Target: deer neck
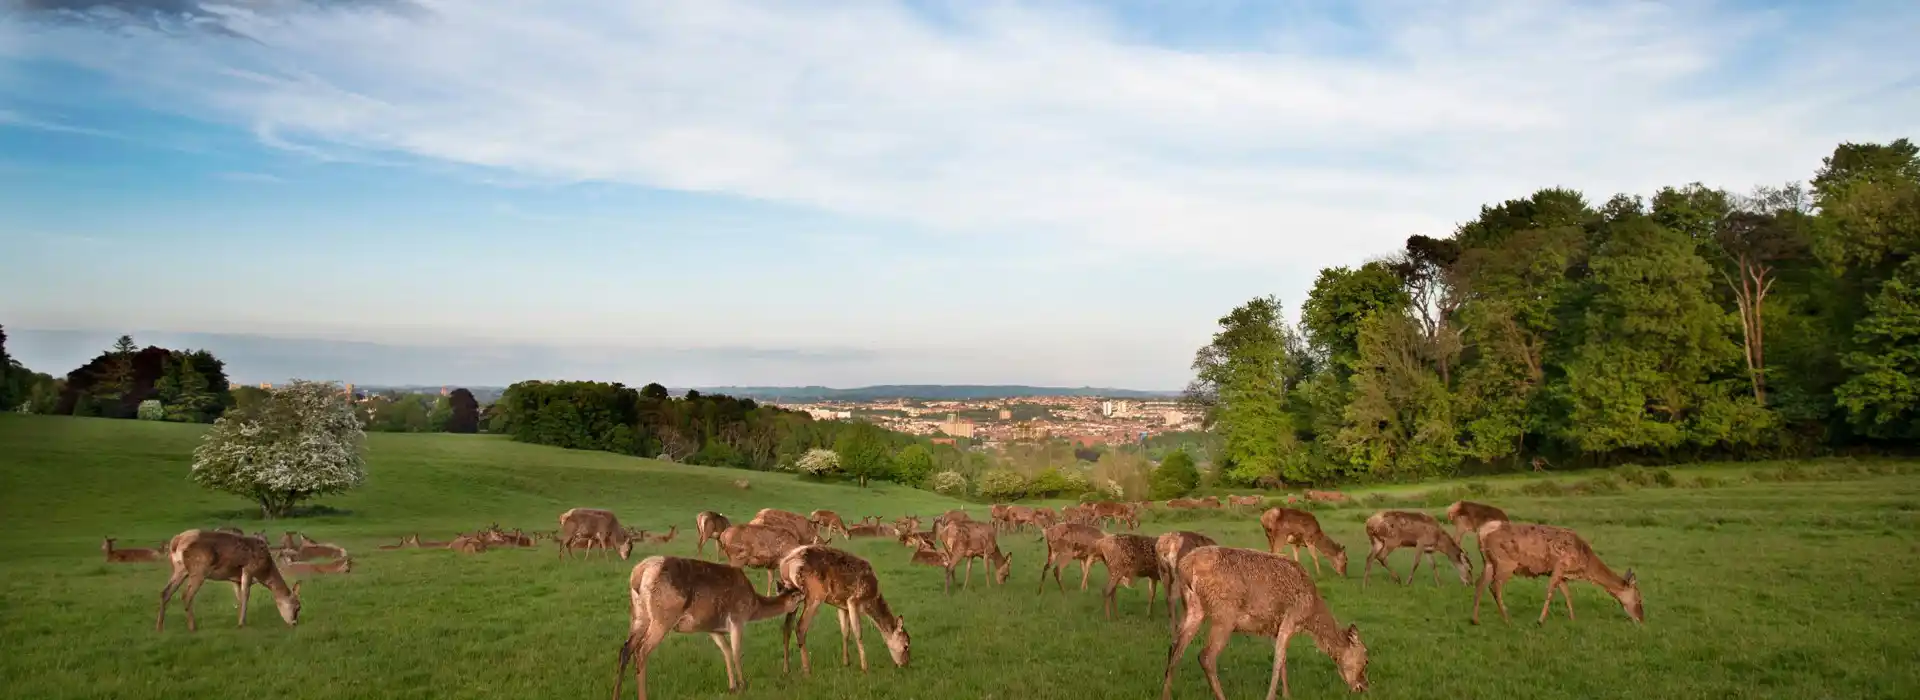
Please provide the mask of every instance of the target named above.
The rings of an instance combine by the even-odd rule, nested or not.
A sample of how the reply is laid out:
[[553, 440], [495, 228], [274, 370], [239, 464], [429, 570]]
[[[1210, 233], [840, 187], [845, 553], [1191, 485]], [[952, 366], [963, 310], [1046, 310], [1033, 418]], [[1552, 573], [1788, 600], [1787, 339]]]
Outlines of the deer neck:
[[896, 617], [883, 597], [876, 595], [861, 606], [861, 611], [867, 614], [882, 630], [890, 632], [899, 626]]
[[1629, 587], [1622, 577], [1615, 573], [1596, 557], [1592, 557], [1587, 578], [1604, 589], [1617, 598]]
[[1325, 601], [1317, 598], [1312, 601], [1313, 611], [1302, 620], [1301, 629], [1312, 638], [1317, 648], [1333, 658], [1339, 658], [1339, 654], [1347, 648], [1350, 643]]
[[753, 606], [749, 613], [747, 622], [756, 621], [778, 616], [791, 612], [797, 607], [800, 591], [794, 590], [781, 593], [771, 597], [760, 596], [756, 593], [749, 593], [753, 598]]
[[1322, 530], [1316, 530], [1310, 538], [1310, 545], [1317, 551], [1330, 554], [1334, 554], [1344, 551], [1344, 546], [1340, 544], [1329, 536]]
[[278, 571], [276, 570], [262, 578], [259, 582], [270, 590], [277, 599], [286, 599], [292, 597], [292, 591]]

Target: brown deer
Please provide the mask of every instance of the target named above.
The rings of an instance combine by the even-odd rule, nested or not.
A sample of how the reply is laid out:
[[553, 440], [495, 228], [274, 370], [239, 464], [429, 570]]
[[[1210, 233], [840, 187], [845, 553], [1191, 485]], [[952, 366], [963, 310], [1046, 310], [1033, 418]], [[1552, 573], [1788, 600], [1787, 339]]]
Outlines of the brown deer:
[[778, 527], [791, 532], [801, 544], [823, 544], [826, 540], [820, 535], [816, 524], [806, 517], [793, 512], [776, 509], [761, 509], [749, 523]]
[[286, 538], [284, 544], [293, 544], [293, 547], [283, 547], [280, 551], [283, 561], [308, 561], [318, 559], [338, 559], [347, 556], [346, 551], [339, 546], [314, 542], [301, 534], [298, 539]]
[[1154, 549], [1156, 562], [1159, 569], [1159, 580], [1166, 582], [1168, 589], [1165, 597], [1169, 616], [1170, 625], [1177, 629], [1176, 606], [1179, 596], [1179, 588], [1176, 584], [1179, 563], [1188, 553], [1199, 547], [1216, 545], [1216, 541], [1205, 535], [1187, 531], [1174, 531], [1160, 535], [1156, 540]]
[[[696, 553], [704, 554], [704, 543], [710, 539], [715, 541], [717, 547], [719, 535], [732, 525], [726, 516], [714, 511], [703, 511], [696, 515], [696, 531], [698, 538], [696, 545]], [[724, 558], [724, 552], [720, 555]]]
[[894, 536], [895, 532], [894, 528], [890, 525], [874, 523], [876, 524], [862, 524], [851, 526], [846, 533], [848, 537], [873, 537]]
[[105, 561], [109, 563], [145, 563], [161, 561], [163, 557], [159, 549], [133, 548], [119, 549], [115, 547], [116, 538], [103, 538], [102, 550], [105, 555]]
[[379, 545], [378, 549], [383, 550], [392, 550], [410, 547], [419, 547], [419, 539], [417, 534], [411, 534], [402, 538], [399, 543], [393, 544]]
[[324, 573], [349, 573], [352, 565], [352, 559], [348, 557], [325, 563], [295, 562], [287, 565], [285, 571], [296, 574], [305, 575]]
[[1035, 507], [1032, 522], [1037, 529], [1044, 530], [1060, 522], [1060, 517], [1054, 509], [1049, 507]]
[[1010, 531], [1018, 532], [1026, 526], [1035, 523], [1036, 511], [1034, 507], [1013, 505], [1007, 507], [1007, 526]]
[[803, 599], [801, 590], [787, 590], [768, 598], [756, 593], [741, 569], [704, 560], [655, 555], [637, 564], [629, 576], [630, 629], [619, 653], [613, 697], [618, 699], [627, 666], [633, 664], [638, 700], [646, 700], [646, 676], [648, 657], [670, 632], [707, 633], [722, 652], [730, 692], [741, 692], [747, 685], [741, 660], [742, 634], [745, 624], [791, 613]]
[[945, 568], [949, 565], [946, 553], [934, 548], [930, 543], [916, 549], [910, 561], [911, 565], [921, 565]]
[[1237, 496], [1230, 495], [1226, 500], [1229, 505], [1237, 508], [1242, 507], [1248, 507], [1257, 508], [1265, 504], [1266, 499], [1264, 497], [1255, 495]]
[[422, 541], [417, 533], [410, 535], [414, 547], [436, 549], [448, 547], [449, 542], [439, 541]]
[[1183, 498], [1177, 498], [1166, 501], [1166, 504], [1169, 509], [1181, 510], [1194, 509], [1200, 507], [1200, 503], [1197, 499]]
[[1305, 545], [1314, 563], [1316, 575], [1320, 573], [1320, 556], [1327, 555], [1337, 574], [1343, 577], [1347, 575], [1348, 557], [1344, 546], [1325, 534], [1314, 515], [1308, 511], [1286, 508], [1272, 508], [1262, 515], [1261, 522], [1267, 536], [1270, 552], [1277, 554], [1281, 543], [1292, 545], [1294, 561], [1299, 562], [1299, 546]]
[[1150, 617], [1152, 612], [1161, 572], [1155, 552], [1156, 538], [1124, 533], [1108, 534], [1095, 544], [1094, 551], [1097, 558], [1105, 563], [1108, 575], [1108, 580], [1103, 595], [1103, 609], [1108, 619], [1112, 619], [1117, 607], [1117, 589], [1123, 584], [1130, 588], [1134, 578], [1146, 578], [1150, 585], [1148, 607]]
[[249, 590], [256, 583], [266, 586], [273, 594], [278, 611], [288, 626], [297, 624], [300, 607], [298, 583], [289, 587], [276, 567], [271, 550], [265, 539], [194, 529], [177, 534], [168, 544], [172, 571], [170, 579], [160, 594], [160, 606], [156, 621], [156, 631], [163, 631], [166, 609], [175, 591], [182, 591], [189, 632], [197, 630], [197, 622], [193, 615], [193, 601], [202, 583], [208, 579], [233, 582], [239, 610], [238, 626], [245, 626]]
[[1064, 594], [1064, 587], [1059, 575], [1065, 563], [1078, 560], [1082, 566], [1082, 591], [1087, 590], [1095, 544], [1105, 537], [1104, 532], [1092, 526], [1075, 523], [1060, 523], [1047, 528], [1042, 533], [1048, 551], [1040, 573], [1038, 593], [1044, 592], [1044, 582], [1051, 569], [1058, 590]]
[[1600, 559], [1585, 540], [1570, 529], [1544, 525], [1500, 522], [1482, 531], [1479, 536], [1483, 556], [1482, 575], [1477, 585], [1472, 623], [1477, 624], [1481, 593], [1489, 587], [1504, 619], [1510, 623], [1503, 595], [1506, 582], [1516, 574], [1527, 577], [1549, 576], [1546, 598], [1538, 622], [1544, 625], [1556, 587], [1562, 593], [1570, 621], [1574, 619], [1572, 595], [1567, 583], [1572, 580], [1585, 580], [1600, 586], [1615, 598], [1635, 623], [1644, 623], [1643, 602], [1634, 572], [1629, 568], [1624, 576], [1615, 575]]
[[832, 510], [814, 510], [809, 515], [808, 520], [818, 527], [830, 533], [837, 532], [843, 537], [848, 537], [847, 526], [842, 517]]
[[749, 490], [751, 487], [751, 483], [746, 479], [736, 479], [733, 483], [736, 488], [742, 490]]
[[1348, 502], [1351, 500], [1349, 496], [1341, 492], [1329, 491], [1309, 490], [1305, 492], [1305, 496], [1308, 500], [1313, 501], [1333, 503]]
[[878, 580], [867, 560], [844, 551], [820, 545], [809, 545], [790, 550], [777, 565], [782, 587], [801, 590], [805, 600], [798, 614], [797, 631], [794, 625], [796, 613], [788, 613], [783, 628], [783, 673], [788, 670], [787, 635], [796, 632], [803, 674], [810, 675], [810, 659], [806, 647], [806, 636], [818, 607], [824, 603], [838, 608], [842, 645], [843, 666], [851, 664], [845, 646], [850, 633], [864, 674], [868, 669], [862, 634], [861, 616], [867, 616], [880, 631], [896, 667], [907, 667], [910, 656], [910, 639], [902, 617], [893, 613], [881, 593]]
[[239, 528], [231, 526], [221, 526], [213, 529], [214, 532], [217, 532], [242, 536], [247, 534]]
[[729, 527], [717, 539], [720, 551], [730, 565], [742, 568], [760, 568], [766, 570], [767, 588], [770, 596], [774, 590], [774, 570], [783, 555], [804, 543], [790, 529], [766, 524], [748, 523]]
[[667, 534], [661, 535], [651, 535], [646, 537], [646, 541], [657, 544], [669, 544], [677, 535], [677, 525], [671, 525]]
[[584, 536], [588, 539], [587, 556], [591, 558], [593, 545], [598, 545], [604, 553], [611, 553], [610, 548], [617, 547], [618, 554], [623, 561], [629, 558], [634, 540], [622, 526], [614, 513], [603, 509], [573, 508], [561, 514], [559, 518], [561, 533], [559, 540], [561, 557], [570, 558], [578, 537]]
[[990, 568], [987, 572], [988, 584], [1004, 584], [1010, 571], [1010, 556], [1000, 552], [992, 524], [970, 521], [949, 521], [942, 532], [940, 540], [947, 554], [945, 585], [944, 592], [950, 594], [953, 570], [960, 561], [967, 561], [962, 588], [970, 587], [971, 567], [974, 559], [981, 557]]
[[1286, 668], [1286, 651], [1292, 634], [1304, 632], [1334, 661], [1341, 676], [1353, 693], [1367, 690], [1368, 652], [1355, 625], [1342, 630], [1312, 580], [1300, 564], [1275, 554], [1218, 546], [1194, 548], [1180, 563], [1177, 584], [1186, 603], [1185, 614], [1173, 635], [1163, 679], [1162, 700], [1171, 699], [1173, 675], [1182, 656], [1204, 622], [1212, 626], [1198, 659], [1216, 699], [1225, 699], [1218, 676], [1218, 659], [1234, 632], [1274, 638], [1275, 657], [1267, 698], [1273, 700], [1276, 687], [1282, 697], [1291, 697]]
[[894, 522], [894, 527], [897, 533], [905, 533], [918, 531], [920, 527], [920, 518], [917, 516], [906, 516]]
[[1405, 581], [1409, 586], [1423, 554], [1428, 558], [1435, 585], [1438, 585], [1437, 562], [1433, 559], [1436, 552], [1443, 554], [1456, 566], [1462, 585], [1469, 585], [1471, 568], [1459, 546], [1433, 516], [1421, 512], [1388, 510], [1375, 513], [1364, 524], [1371, 546], [1363, 574], [1363, 587], [1365, 587], [1374, 561], [1378, 561], [1396, 582], [1401, 581], [1388, 562], [1388, 556], [1399, 547], [1413, 547], [1415, 552], [1413, 568]]
[[1456, 501], [1448, 506], [1446, 513], [1447, 519], [1455, 525], [1455, 539], [1461, 543], [1465, 543], [1465, 535], [1470, 532], [1477, 534], [1480, 529], [1489, 523], [1510, 521], [1503, 509], [1489, 505], [1466, 501]]
[[992, 504], [989, 510], [989, 522], [995, 527], [996, 531], [1004, 531], [1009, 530], [1012, 524], [1009, 513], [1010, 506], [1003, 504]]
[[467, 554], [476, 554], [484, 552], [490, 548], [484, 536], [472, 534], [462, 534], [446, 545], [446, 549]]
[[1091, 509], [1091, 515], [1096, 519], [1105, 521], [1111, 526], [1126, 524], [1130, 530], [1138, 530], [1138, 514], [1135, 508], [1125, 504], [1114, 502], [1105, 501], [1092, 503], [1086, 506]]

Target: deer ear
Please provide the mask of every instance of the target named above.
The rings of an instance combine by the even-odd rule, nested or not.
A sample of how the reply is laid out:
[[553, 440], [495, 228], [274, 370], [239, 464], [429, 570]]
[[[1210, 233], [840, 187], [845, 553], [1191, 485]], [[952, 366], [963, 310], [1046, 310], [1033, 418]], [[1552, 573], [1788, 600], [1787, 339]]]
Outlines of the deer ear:
[[291, 589], [294, 596], [297, 597], [299, 594], [301, 586], [301, 582], [295, 582]]
[[1623, 579], [1626, 584], [1631, 585], [1637, 583], [1637, 576], [1634, 571], [1630, 568], [1626, 573]]
[[1360, 642], [1360, 633], [1356, 625], [1350, 624], [1346, 632], [1347, 639], [1351, 642]]

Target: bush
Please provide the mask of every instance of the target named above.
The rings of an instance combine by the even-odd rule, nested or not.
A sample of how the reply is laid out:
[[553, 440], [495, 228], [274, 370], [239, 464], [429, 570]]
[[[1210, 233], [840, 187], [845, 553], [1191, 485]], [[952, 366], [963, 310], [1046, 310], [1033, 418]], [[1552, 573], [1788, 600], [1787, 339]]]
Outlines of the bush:
[[1630, 464], [1621, 467], [1616, 470], [1615, 475], [1623, 482], [1637, 486], [1646, 487], [1653, 485], [1653, 474], [1640, 465]]
[[977, 483], [977, 489], [980, 496], [993, 500], [1015, 500], [1025, 495], [1028, 485], [1026, 479], [1018, 474], [1004, 469], [995, 469], [987, 472], [980, 477]]
[[165, 410], [161, 402], [155, 399], [148, 399], [140, 402], [137, 409], [137, 415], [138, 419], [156, 421], [165, 419]]
[[1584, 495], [1614, 493], [1622, 489], [1622, 482], [1611, 475], [1599, 475], [1579, 482], [1572, 488], [1575, 493]]
[[899, 483], [912, 486], [920, 486], [934, 473], [935, 465], [931, 452], [924, 445], [914, 444], [904, 448], [896, 454], [893, 461], [894, 479]]
[[1192, 459], [1183, 451], [1175, 451], [1167, 456], [1159, 467], [1153, 471], [1150, 477], [1150, 488], [1149, 497], [1155, 500], [1161, 500], [1181, 497], [1193, 491], [1199, 484], [1199, 474]]
[[1692, 480], [1686, 483], [1686, 487], [1691, 488], [1716, 488], [1723, 485], [1723, 481], [1716, 477], [1703, 475], [1694, 477]]
[[1652, 480], [1655, 485], [1665, 488], [1671, 488], [1676, 486], [1676, 479], [1668, 469], [1657, 469], [1652, 474]]
[[1564, 490], [1559, 482], [1551, 480], [1542, 480], [1523, 485], [1520, 490], [1524, 495], [1544, 497], [1555, 497], [1564, 495]]
[[1069, 491], [1069, 487], [1063, 475], [1057, 468], [1050, 467], [1043, 470], [1032, 478], [1029, 482], [1026, 490], [1029, 495], [1043, 498], [1056, 496]]
[[1798, 465], [1788, 465], [1780, 469], [1777, 473], [1776, 480], [1786, 482], [1809, 481], [1814, 476]]
[[1113, 479], [1105, 479], [1100, 486], [1100, 493], [1104, 499], [1123, 499], [1125, 494], [1125, 488], [1121, 483]]
[[1087, 475], [1078, 468], [1070, 468], [1060, 473], [1065, 486], [1061, 490], [1061, 494], [1068, 494], [1085, 493], [1091, 490], [1091, 485]]
[[942, 494], [956, 497], [965, 495], [968, 487], [968, 481], [963, 475], [954, 471], [943, 471], [932, 476], [930, 483], [933, 491]]
[[227, 411], [203, 436], [203, 442], [194, 452], [192, 479], [203, 487], [254, 499], [268, 518], [287, 516], [299, 502], [321, 495], [340, 493], [364, 483], [364, 435], [358, 418], [337, 384], [296, 380], [288, 386], [273, 390], [266, 400], [246, 410]]
[[840, 469], [840, 457], [836, 452], [826, 449], [816, 448], [810, 450], [801, 456], [795, 463], [795, 470], [805, 474], [817, 477], [823, 477], [836, 472]]
[[1492, 486], [1484, 482], [1469, 482], [1465, 487], [1468, 494], [1472, 496], [1484, 497], [1490, 495], [1493, 491]]

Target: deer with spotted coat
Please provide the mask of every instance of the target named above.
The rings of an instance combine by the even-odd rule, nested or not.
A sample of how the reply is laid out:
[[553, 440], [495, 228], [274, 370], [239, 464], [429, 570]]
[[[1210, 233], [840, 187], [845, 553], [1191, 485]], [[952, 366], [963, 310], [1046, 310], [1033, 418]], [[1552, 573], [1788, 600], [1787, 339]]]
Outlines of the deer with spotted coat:
[[850, 635], [858, 654], [861, 671], [867, 673], [868, 665], [862, 638], [862, 616], [870, 619], [881, 633], [894, 664], [899, 667], [907, 667], [910, 657], [910, 639], [902, 616], [895, 615], [881, 593], [879, 582], [868, 561], [845, 551], [821, 545], [807, 545], [790, 550], [777, 564], [782, 587], [800, 590], [805, 600], [797, 612], [798, 624], [795, 628], [796, 612], [789, 612], [783, 625], [783, 673], [788, 670], [787, 639], [797, 637], [803, 674], [811, 675], [810, 658], [806, 648], [806, 636], [818, 607], [823, 604], [836, 607], [842, 640], [842, 666], [850, 664], [846, 643]]

